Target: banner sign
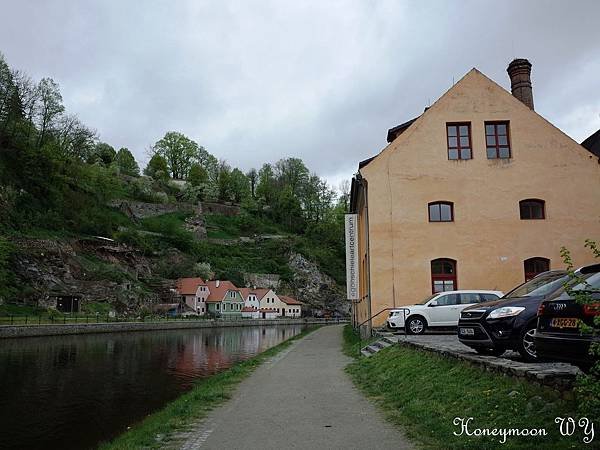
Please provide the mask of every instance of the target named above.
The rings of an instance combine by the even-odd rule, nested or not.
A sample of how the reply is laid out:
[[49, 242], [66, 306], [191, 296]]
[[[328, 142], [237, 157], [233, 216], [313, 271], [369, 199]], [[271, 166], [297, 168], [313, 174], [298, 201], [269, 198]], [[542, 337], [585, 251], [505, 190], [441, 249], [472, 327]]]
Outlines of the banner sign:
[[346, 253], [346, 262], [347, 294], [347, 299], [352, 300], [359, 300], [359, 269], [358, 246], [358, 214], [345, 214], [345, 231]]

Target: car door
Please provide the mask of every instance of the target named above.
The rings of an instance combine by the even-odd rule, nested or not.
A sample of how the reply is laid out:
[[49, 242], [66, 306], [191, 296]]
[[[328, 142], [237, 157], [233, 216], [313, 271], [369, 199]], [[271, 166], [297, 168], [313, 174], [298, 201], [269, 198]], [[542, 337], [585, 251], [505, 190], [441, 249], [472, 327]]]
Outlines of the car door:
[[458, 321], [458, 317], [460, 313], [460, 299], [459, 294], [443, 294], [436, 298], [436, 306], [432, 306], [428, 307], [429, 317], [429, 324], [433, 326], [456, 326]]

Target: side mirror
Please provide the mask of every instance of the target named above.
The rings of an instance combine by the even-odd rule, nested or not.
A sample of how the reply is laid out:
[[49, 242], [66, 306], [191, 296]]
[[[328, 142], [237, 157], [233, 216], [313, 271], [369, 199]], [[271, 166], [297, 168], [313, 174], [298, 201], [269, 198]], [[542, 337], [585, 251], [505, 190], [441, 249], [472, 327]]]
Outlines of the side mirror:
[[438, 306], [438, 304], [437, 300], [432, 300], [428, 305], [428, 307], [433, 307]]

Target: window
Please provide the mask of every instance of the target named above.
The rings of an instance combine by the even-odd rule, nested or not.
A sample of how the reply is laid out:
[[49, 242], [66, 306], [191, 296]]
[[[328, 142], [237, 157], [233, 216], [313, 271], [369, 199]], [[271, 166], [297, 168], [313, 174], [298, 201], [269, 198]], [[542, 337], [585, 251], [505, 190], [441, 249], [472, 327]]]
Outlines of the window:
[[447, 126], [447, 134], [448, 156], [448, 160], [464, 160], [472, 158], [471, 134], [470, 123], [449, 123]]
[[493, 294], [479, 294], [481, 298], [480, 302], [494, 301], [499, 299], [499, 297], [497, 295]]
[[220, 304], [217, 303], [216, 308], [218, 310], [220, 310]]
[[460, 304], [459, 298], [459, 294], [449, 294], [440, 297], [436, 299], [437, 305], [438, 306], [448, 306]]
[[545, 203], [543, 200], [535, 199], [527, 199], [519, 202], [520, 216], [521, 220], [536, 220], [545, 219]]
[[453, 203], [449, 202], [433, 202], [428, 204], [429, 216], [429, 222], [451, 222], [454, 220], [453, 215]]
[[509, 140], [509, 126], [508, 122], [485, 122], [487, 158], [490, 159], [506, 159], [511, 157], [511, 152]]
[[479, 303], [480, 301], [480, 294], [476, 293], [464, 293], [460, 294], [460, 304], [472, 304]]
[[456, 264], [456, 261], [449, 259], [436, 259], [431, 261], [432, 293], [436, 293], [441, 292], [455, 290], [457, 289]]
[[538, 257], [534, 257], [524, 261], [524, 268], [525, 280], [526, 282], [532, 279], [539, 274], [550, 270], [550, 260], [546, 258]]

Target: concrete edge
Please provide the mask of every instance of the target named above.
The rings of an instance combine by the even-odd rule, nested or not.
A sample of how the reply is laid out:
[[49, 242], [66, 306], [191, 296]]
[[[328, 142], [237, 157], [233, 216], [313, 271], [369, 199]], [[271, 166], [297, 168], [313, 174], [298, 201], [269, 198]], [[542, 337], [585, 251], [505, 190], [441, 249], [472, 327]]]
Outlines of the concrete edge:
[[285, 325], [302, 325], [317, 324], [324, 325], [346, 323], [348, 321], [333, 321], [306, 319], [274, 319], [270, 320], [260, 319], [249, 320], [224, 321], [216, 320], [196, 320], [164, 322], [131, 322], [72, 324], [0, 326], [0, 339], [30, 337], [65, 335], [145, 331], [179, 329], [214, 328]]

